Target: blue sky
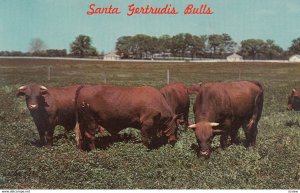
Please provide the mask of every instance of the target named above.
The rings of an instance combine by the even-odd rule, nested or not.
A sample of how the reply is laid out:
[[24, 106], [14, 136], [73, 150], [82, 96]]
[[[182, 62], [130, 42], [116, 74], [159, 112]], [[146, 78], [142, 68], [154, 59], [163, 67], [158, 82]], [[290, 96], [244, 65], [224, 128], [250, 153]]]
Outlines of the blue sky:
[[[165, 34], [174, 35], [180, 33], [189, 33], [197, 35], [228, 33], [236, 42], [249, 38], [272, 39], [279, 45], [285, 49], [290, 46], [292, 40], [300, 37], [300, 0], [92, 0], [0, 0], [0, 50], [11, 50], [28, 51], [30, 42], [34, 38], [39, 38], [44, 41], [48, 49], [67, 49], [69, 52], [69, 44], [80, 34], [84, 34], [88, 35], [92, 38], [93, 44], [99, 52], [103, 51], [107, 52], [113, 50], [117, 38], [124, 35], [144, 34], [158, 36]], [[176, 8], [179, 13], [178, 15], [135, 15], [130, 17], [126, 15], [128, 11], [128, 5], [135, 3], [136, 7], [151, 5], [154, 7], [163, 7], [167, 4], [172, 4]], [[95, 3], [97, 7], [106, 7], [110, 5], [114, 7], [118, 7], [122, 14], [116, 15], [95, 15], [89, 16], [85, 13], [89, 10], [90, 3]], [[183, 12], [186, 6], [191, 3], [198, 7], [202, 4], [206, 4], [213, 9], [214, 14], [210, 15], [184, 15]]]

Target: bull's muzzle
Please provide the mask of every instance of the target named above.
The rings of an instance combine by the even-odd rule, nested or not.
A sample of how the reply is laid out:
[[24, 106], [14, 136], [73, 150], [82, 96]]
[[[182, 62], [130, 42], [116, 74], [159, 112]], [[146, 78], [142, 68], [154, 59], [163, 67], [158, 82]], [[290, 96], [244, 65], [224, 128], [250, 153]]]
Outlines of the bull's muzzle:
[[199, 152], [199, 156], [201, 156], [207, 159], [210, 157], [210, 151], [206, 151], [200, 150]]
[[168, 143], [174, 146], [177, 141], [177, 139], [176, 135], [170, 135], [168, 138]]

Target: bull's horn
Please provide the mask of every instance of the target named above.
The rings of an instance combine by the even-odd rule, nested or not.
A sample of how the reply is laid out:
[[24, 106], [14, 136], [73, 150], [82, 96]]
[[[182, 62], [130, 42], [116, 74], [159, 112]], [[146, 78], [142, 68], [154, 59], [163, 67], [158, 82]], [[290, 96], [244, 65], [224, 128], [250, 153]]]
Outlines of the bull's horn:
[[20, 87], [19, 86], [18, 90], [24, 90], [28, 87], [25, 85]]
[[294, 88], [293, 87], [292, 92], [296, 92], [296, 89]]
[[218, 126], [220, 124], [218, 123], [212, 122], [208, 123], [211, 125], [209, 126]]
[[44, 90], [48, 90], [46, 87], [41, 85], [40, 88], [40, 89]]
[[196, 128], [196, 124], [191, 124], [193, 125], [189, 125], [188, 128]]

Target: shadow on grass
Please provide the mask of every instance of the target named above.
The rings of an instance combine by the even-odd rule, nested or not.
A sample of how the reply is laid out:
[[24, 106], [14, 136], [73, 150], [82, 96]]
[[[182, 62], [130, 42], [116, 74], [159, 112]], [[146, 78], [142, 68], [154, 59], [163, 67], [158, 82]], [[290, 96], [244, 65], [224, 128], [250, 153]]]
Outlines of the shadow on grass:
[[[110, 147], [115, 143], [121, 142], [124, 143], [131, 143], [135, 144], [142, 143], [142, 140], [136, 136], [132, 134], [130, 134], [124, 133], [126, 134], [108, 135], [100, 136], [96, 137], [95, 141], [95, 145], [96, 149], [106, 149]], [[74, 145], [76, 144], [74, 136], [70, 136], [66, 133], [62, 133], [64, 134], [59, 134], [54, 136], [53, 139], [53, 143], [54, 145], [58, 143], [63, 141], [73, 143]], [[158, 149], [164, 145], [168, 144], [168, 141], [166, 137], [158, 137], [160, 138], [156, 138], [149, 144], [148, 148], [150, 151], [154, 149]], [[34, 139], [36, 140], [27, 140], [28, 144], [30, 144], [36, 147], [41, 147], [46, 146], [38, 139]], [[83, 150], [85, 151], [89, 151], [89, 148], [87, 144], [83, 144]]]
[[104, 136], [98, 137], [96, 138], [95, 143], [96, 148], [101, 149], [106, 149], [108, 148], [115, 143], [120, 142], [129, 143], [140, 143], [142, 142], [135, 137], [135, 136], [128, 134], [119, 134], [115, 135], [109, 136]]

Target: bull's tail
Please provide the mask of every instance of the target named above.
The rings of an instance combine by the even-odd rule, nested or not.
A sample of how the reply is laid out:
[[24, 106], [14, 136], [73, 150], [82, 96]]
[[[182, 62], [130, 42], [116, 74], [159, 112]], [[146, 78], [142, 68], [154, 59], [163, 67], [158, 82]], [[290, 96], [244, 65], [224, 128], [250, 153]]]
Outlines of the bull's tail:
[[[263, 89], [261, 89], [258, 93], [255, 98], [254, 105], [253, 115], [252, 116], [247, 126], [248, 128], [252, 128], [254, 124], [258, 124], [257, 123], [260, 119], [263, 107], [264, 93]], [[262, 88], [262, 86], [259, 87]]]
[[263, 85], [259, 82], [257, 81], [252, 81], [254, 80], [250, 81], [251, 82], [256, 85], [263, 91], [264, 89]]
[[78, 109], [77, 106], [78, 108], [77, 102], [78, 104], [78, 99], [80, 92], [80, 91], [84, 86], [85, 85], [80, 85], [77, 89], [75, 93], [75, 103], [74, 101], [75, 109], [75, 117], [76, 123], [74, 129], [76, 137], [76, 142], [77, 146], [80, 146], [80, 141], [82, 137], [81, 138], [81, 133], [79, 127]]

